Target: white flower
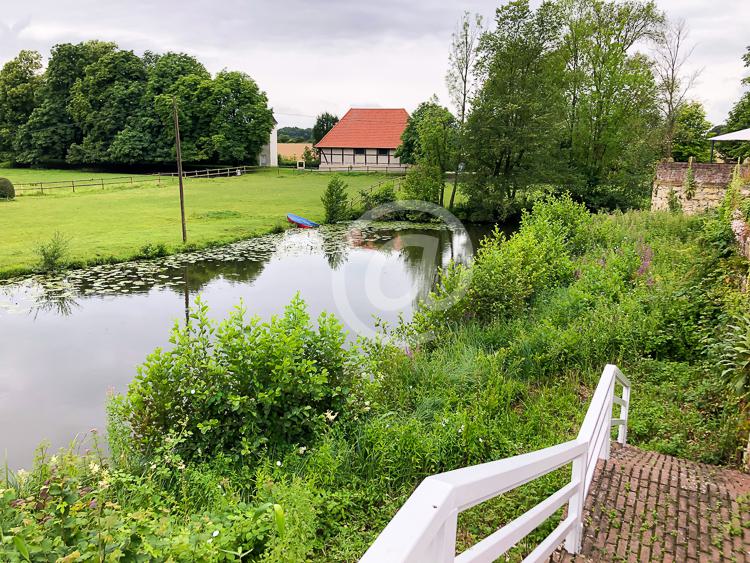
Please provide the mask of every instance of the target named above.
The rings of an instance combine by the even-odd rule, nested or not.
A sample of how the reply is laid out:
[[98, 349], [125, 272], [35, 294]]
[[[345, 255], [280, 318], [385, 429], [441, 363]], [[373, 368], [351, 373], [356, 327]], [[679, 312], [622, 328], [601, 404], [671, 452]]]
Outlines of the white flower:
[[193, 388], [190, 392], [191, 394], [195, 394], [195, 390]]
[[50, 463], [54, 465], [55, 464], [57, 463], [58, 459], [56, 455], [52, 455], [50, 459]]
[[220, 533], [219, 530], [215, 530], [212, 534], [213, 537], [217, 537], [219, 534]]
[[325, 417], [331, 422], [335, 420], [335, 419], [338, 415], [338, 412], [334, 413], [330, 410], [327, 410], [325, 413]]
[[276, 462], [276, 465], [279, 467], [283, 466], [282, 465], [282, 463], [280, 460]]
[[483, 439], [481, 437], [478, 439], [480, 443], [483, 443]]
[[90, 469], [93, 474], [97, 474], [99, 472], [100, 468], [100, 466], [96, 463], [92, 462], [89, 466]]
[[299, 448], [299, 454], [302, 455], [306, 452], [307, 448], [308, 447], [303, 446]]

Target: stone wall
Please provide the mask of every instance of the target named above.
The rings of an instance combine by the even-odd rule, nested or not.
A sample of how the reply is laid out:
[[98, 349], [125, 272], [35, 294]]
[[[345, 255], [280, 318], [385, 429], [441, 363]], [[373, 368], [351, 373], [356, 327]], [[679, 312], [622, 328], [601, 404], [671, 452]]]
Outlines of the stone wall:
[[[735, 165], [730, 163], [693, 163], [692, 167], [696, 186], [694, 195], [691, 199], [687, 198], [683, 184], [689, 164], [682, 162], [664, 162], [657, 165], [656, 176], [653, 187], [651, 210], [668, 210], [669, 192], [673, 189], [682, 206], [683, 211], [687, 214], [695, 214], [710, 208], [718, 207], [721, 203], [726, 189], [731, 179]], [[750, 165], [742, 165], [741, 172], [743, 179], [750, 182]], [[750, 195], [750, 183], [742, 190], [745, 195]]]

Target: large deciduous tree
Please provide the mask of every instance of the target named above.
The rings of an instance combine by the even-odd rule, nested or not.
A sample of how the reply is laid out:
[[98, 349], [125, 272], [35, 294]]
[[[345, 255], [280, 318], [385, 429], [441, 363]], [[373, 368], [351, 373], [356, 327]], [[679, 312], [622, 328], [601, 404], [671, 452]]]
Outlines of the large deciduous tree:
[[702, 162], [708, 162], [710, 155], [710, 142], [707, 135], [712, 127], [711, 122], [707, 120], [704, 108], [699, 102], [683, 102], [680, 106], [675, 117], [673, 138], [671, 143], [672, 151], [671, 155], [675, 161], [688, 161], [690, 157]]
[[687, 98], [689, 92], [701, 71], [686, 72], [685, 66], [695, 47], [687, 45], [688, 29], [683, 19], [672, 22], [668, 22], [663, 31], [658, 37], [654, 54], [654, 72], [659, 93], [660, 107], [664, 121], [662, 156], [670, 156], [673, 152], [672, 144], [676, 131], [678, 117]]
[[[464, 12], [457, 31], [453, 34], [449, 60], [449, 65], [446, 77], [446, 84], [457, 113], [458, 125], [456, 165], [461, 162], [463, 153], [461, 142], [470, 102], [476, 85], [474, 74], [478, 45], [482, 30], [482, 19], [480, 15], [471, 16], [468, 12]], [[450, 198], [449, 209], [453, 209], [458, 183], [458, 167], [455, 172], [453, 185]]]
[[651, 61], [642, 54], [630, 52], [642, 41], [657, 39], [664, 19], [652, 1], [607, 2], [602, 0], [576, 0], [567, 4], [565, 33], [563, 37], [563, 55], [569, 68], [566, 97], [569, 101], [566, 129], [571, 171], [578, 179], [578, 191], [593, 202], [605, 204], [606, 194], [600, 193], [618, 188], [634, 191], [642, 189], [650, 180], [659, 130], [657, 90], [651, 67]]
[[144, 62], [131, 51], [116, 51], [107, 54], [87, 67], [83, 77], [74, 84], [69, 108], [73, 119], [83, 132], [83, 142], [73, 144], [70, 148], [67, 157], [69, 162], [77, 164], [90, 164], [107, 163], [117, 159], [110, 149], [116, 137], [140, 111], [147, 82], [147, 75]]
[[473, 103], [473, 110], [468, 118], [465, 148], [471, 178], [465, 187], [471, 208], [477, 213], [476, 218], [502, 218], [518, 192], [533, 184], [552, 178], [553, 161], [560, 134], [563, 109], [561, 78], [563, 74], [563, 62], [559, 55], [559, 8], [551, 2], [543, 2], [537, 10], [531, 10], [528, 0], [516, 0], [496, 10], [496, 29], [482, 36], [479, 49], [478, 70], [482, 84]]
[[41, 55], [37, 51], [22, 50], [17, 57], [5, 63], [0, 71], [0, 155], [4, 158], [13, 158], [13, 142], [19, 128], [25, 124], [36, 106], [38, 92], [43, 82], [39, 72], [42, 67]]
[[316, 117], [316, 120], [312, 131], [313, 143], [316, 144], [338, 123], [339, 119], [338, 117], [328, 112], [324, 112]]

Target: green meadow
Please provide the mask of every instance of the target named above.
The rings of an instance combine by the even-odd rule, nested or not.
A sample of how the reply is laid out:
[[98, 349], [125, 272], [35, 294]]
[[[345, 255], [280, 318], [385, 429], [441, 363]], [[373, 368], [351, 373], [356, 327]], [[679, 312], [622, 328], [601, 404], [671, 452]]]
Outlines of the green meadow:
[[[33, 271], [38, 261], [36, 248], [58, 232], [69, 240], [69, 264], [75, 266], [128, 260], [144, 255], [144, 248], [163, 246], [168, 254], [187, 249], [181, 242], [179, 195], [176, 178], [163, 178], [160, 185], [150, 176], [133, 176], [133, 184], [128, 177], [122, 184], [108, 184], [104, 188], [92, 187], [45, 190], [45, 195], [27, 191], [21, 192], [15, 200], [0, 202], [0, 223], [5, 240], [0, 249], [0, 278]], [[261, 170], [238, 177], [185, 180], [185, 200], [189, 248], [197, 248], [230, 242], [263, 234], [286, 224], [285, 214], [291, 212], [316, 220], [324, 218], [320, 198], [332, 175], [323, 173], [286, 170]], [[105, 178], [105, 182], [125, 175], [59, 170], [5, 169], [0, 174], [17, 184]], [[382, 180], [381, 175], [352, 173], [343, 175], [352, 195]]]

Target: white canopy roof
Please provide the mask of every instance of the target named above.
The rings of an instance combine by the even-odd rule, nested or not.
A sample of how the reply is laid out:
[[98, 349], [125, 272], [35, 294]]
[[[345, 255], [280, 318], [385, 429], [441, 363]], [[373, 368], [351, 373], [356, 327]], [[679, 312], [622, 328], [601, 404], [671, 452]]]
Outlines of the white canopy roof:
[[710, 141], [750, 141], [750, 128], [724, 134], [709, 138]]

